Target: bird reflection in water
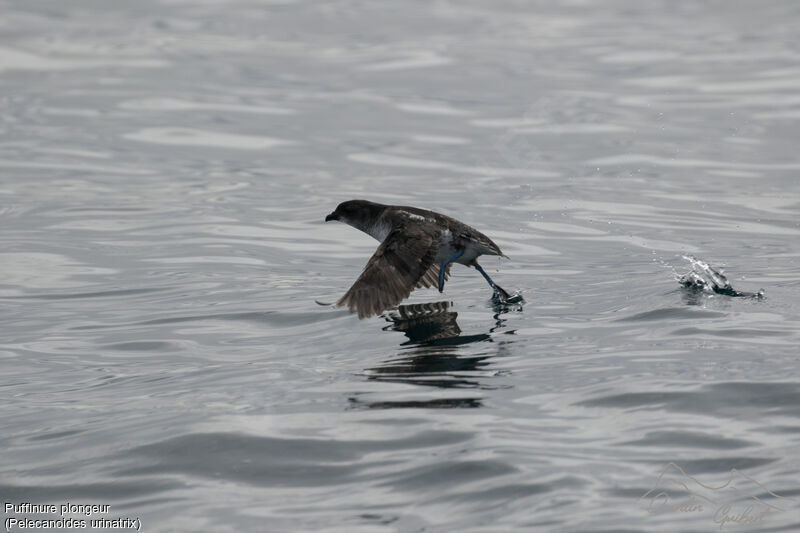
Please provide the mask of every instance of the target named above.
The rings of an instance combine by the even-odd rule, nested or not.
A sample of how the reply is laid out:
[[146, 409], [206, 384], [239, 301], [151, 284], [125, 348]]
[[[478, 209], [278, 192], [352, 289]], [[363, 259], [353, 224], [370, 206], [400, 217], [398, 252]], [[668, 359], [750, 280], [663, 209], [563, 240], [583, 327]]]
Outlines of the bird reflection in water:
[[[461, 330], [457, 323], [457, 313], [449, 310], [452, 303], [444, 301], [430, 303], [406, 305], [399, 306], [396, 313], [389, 314], [386, 318], [391, 324], [385, 328], [403, 332], [410, 339], [404, 345], [428, 343], [458, 338]], [[489, 335], [480, 335], [478, 340], [485, 340]]]
[[[370, 380], [385, 382], [403, 383], [443, 389], [464, 389], [483, 390], [497, 388], [489, 385], [482, 379], [497, 376], [500, 372], [491, 369], [489, 359], [502, 354], [509, 342], [505, 341], [496, 342], [490, 333], [502, 326], [505, 321], [499, 317], [501, 310], [497, 309], [495, 316], [496, 323], [489, 333], [462, 336], [457, 320], [458, 314], [450, 309], [451, 302], [441, 301], [423, 304], [401, 305], [396, 311], [384, 316], [390, 324], [383, 329], [403, 332], [408, 340], [400, 345], [404, 348], [399, 357], [391, 359], [381, 366], [364, 370]], [[421, 400], [417, 399], [365, 402], [355, 397], [349, 399], [353, 407], [370, 408], [458, 408], [483, 406], [482, 399], [473, 395], [454, 397], [449, 396]], [[459, 355], [464, 346], [482, 342], [494, 343], [497, 350], [469, 356]]]

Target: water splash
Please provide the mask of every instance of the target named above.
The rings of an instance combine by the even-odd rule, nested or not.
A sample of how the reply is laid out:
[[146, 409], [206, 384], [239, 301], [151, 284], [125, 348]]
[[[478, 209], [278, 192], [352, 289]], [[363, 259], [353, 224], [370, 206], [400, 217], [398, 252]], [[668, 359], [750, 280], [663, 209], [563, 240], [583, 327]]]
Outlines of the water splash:
[[709, 294], [718, 294], [735, 297], [742, 297], [760, 299], [764, 298], [764, 292], [763, 288], [756, 292], [739, 291], [733, 288], [731, 284], [721, 269], [714, 268], [707, 263], [693, 256], [682, 256], [685, 260], [689, 262], [692, 270], [678, 278], [679, 283], [685, 288], [694, 292], [701, 292]]
[[522, 292], [518, 290], [511, 294], [510, 294], [503, 290], [497, 290], [497, 287], [493, 294], [492, 298], [492, 302], [495, 304], [507, 305], [520, 304], [524, 303], [525, 301], [522, 295]]

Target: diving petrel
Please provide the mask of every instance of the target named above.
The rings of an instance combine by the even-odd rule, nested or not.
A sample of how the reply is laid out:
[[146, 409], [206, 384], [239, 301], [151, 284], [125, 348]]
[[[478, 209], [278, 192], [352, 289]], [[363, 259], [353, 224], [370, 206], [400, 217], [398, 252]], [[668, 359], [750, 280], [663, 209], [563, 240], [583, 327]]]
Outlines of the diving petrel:
[[336, 305], [347, 306], [350, 312], [357, 312], [360, 319], [378, 314], [399, 304], [416, 288], [437, 285], [441, 293], [452, 262], [475, 267], [502, 298], [509, 300], [509, 294], [493, 282], [477, 262], [479, 255], [496, 255], [508, 258], [493, 241], [475, 229], [446, 215], [414, 207], [385, 205], [365, 200], [351, 200], [339, 204], [334, 212], [325, 217], [325, 221], [338, 220], [369, 234], [381, 243], [357, 280]]

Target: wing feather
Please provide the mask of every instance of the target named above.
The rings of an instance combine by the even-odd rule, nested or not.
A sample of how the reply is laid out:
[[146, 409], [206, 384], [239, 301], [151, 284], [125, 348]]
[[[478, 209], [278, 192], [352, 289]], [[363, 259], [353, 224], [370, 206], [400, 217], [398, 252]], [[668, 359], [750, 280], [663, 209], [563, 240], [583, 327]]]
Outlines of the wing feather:
[[438, 284], [438, 265], [433, 264], [439, 245], [440, 233], [427, 230], [421, 225], [397, 225], [387, 236], [370, 259], [362, 273], [353, 285], [336, 304], [340, 306], [346, 306], [350, 312], [357, 312], [360, 319], [380, 313], [395, 306], [408, 297], [414, 288]]
[[[433, 263], [417, 284], [416, 288], [426, 287], [424, 288], [434, 287], [438, 287], [439, 265], [435, 263]], [[446, 282], [449, 279], [451, 263], [446, 266], [444, 278]]]

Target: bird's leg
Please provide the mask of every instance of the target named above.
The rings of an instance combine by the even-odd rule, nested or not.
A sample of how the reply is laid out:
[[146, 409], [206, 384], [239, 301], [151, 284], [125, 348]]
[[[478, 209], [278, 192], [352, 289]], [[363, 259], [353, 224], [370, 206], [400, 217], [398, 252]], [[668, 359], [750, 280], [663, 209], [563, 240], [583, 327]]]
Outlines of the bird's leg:
[[443, 290], [445, 279], [444, 280], [447, 265], [453, 262], [459, 258], [464, 254], [464, 249], [460, 250], [454, 255], [445, 261], [441, 263], [439, 268], [438, 289], [440, 293], [444, 291]]
[[506, 300], [510, 299], [511, 297], [507, 292], [495, 283], [477, 262], [478, 261], [473, 261], [472, 265], [476, 268], [487, 281], [492, 288], [497, 292]]

